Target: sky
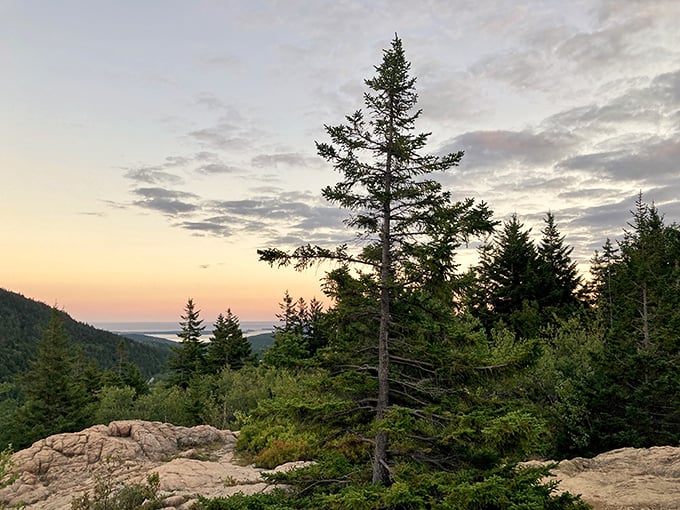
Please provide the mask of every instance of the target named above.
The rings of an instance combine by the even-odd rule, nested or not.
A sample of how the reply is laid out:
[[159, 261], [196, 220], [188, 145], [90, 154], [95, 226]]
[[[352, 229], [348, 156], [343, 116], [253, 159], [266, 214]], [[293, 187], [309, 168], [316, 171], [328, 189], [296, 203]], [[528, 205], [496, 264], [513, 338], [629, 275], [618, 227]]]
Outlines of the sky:
[[676, 0], [485, 0], [145, 1], [0, 0], [0, 287], [62, 308], [78, 320], [90, 323], [120, 321], [176, 321], [190, 297], [208, 322], [228, 308], [242, 320], [273, 320], [286, 289], [294, 298], [324, 298], [319, 285], [327, 266], [298, 273], [290, 269], [273, 269], [258, 260], [256, 249], [314, 243], [339, 244], [355, 237], [341, 222], [347, 213], [322, 200], [321, 189], [341, 178], [315, 151], [315, 141], [328, 141], [323, 125], [340, 125], [346, 116], [363, 107], [364, 79], [371, 77], [395, 34], [401, 37], [423, 110], [416, 130], [431, 133], [426, 152], [436, 154], [465, 150], [461, 164], [439, 178], [457, 201], [469, 196], [487, 203], [500, 222], [515, 214], [538, 237], [547, 211], [551, 211], [582, 269], [608, 238], [620, 238], [638, 194], [657, 206], [669, 224], [680, 218], [680, 3]]

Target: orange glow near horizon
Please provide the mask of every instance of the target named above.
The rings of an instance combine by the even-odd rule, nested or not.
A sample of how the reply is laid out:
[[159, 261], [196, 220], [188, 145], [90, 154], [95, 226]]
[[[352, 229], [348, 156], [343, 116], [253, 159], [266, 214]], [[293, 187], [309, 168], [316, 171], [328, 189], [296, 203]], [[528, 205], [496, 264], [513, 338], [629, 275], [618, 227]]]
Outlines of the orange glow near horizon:
[[89, 281], [72, 278], [31, 279], [7, 278], [1, 285], [8, 290], [61, 309], [79, 321], [88, 323], [109, 322], [169, 322], [178, 321], [188, 299], [192, 298], [201, 312], [201, 317], [207, 322], [213, 321], [219, 313], [224, 313], [228, 308], [242, 321], [275, 321], [283, 295], [286, 290], [296, 299], [301, 297], [308, 301], [312, 298], [325, 302], [318, 279], [323, 275], [315, 272], [297, 273], [289, 269], [279, 270], [260, 264], [259, 270], [248, 277], [249, 271], [244, 270], [240, 276], [228, 275], [217, 275], [207, 270], [200, 270], [208, 274], [202, 278], [150, 279], [140, 280], [136, 283], [132, 280], [105, 281], [93, 279]]
[[276, 269], [258, 261], [256, 250], [261, 241], [248, 236], [235, 239], [192, 235], [183, 230], [169, 227], [165, 218], [123, 210], [116, 215], [97, 217], [79, 215], [53, 218], [54, 226], [43, 215], [27, 217], [23, 229], [16, 229], [0, 240], [3, 261], [0, 287], [62, 309], [75, 319], [86, 323], [109, 322], [178, 321], [188, 298], [193, 297], [205, 321], [212, 321], [228, 308], [242, 321], [275, 321], [281, 299], [286, 289], [295, 298], [324, 300], [319, 284], [325, 270], [311, 270], [300, 273], [288, 268]]

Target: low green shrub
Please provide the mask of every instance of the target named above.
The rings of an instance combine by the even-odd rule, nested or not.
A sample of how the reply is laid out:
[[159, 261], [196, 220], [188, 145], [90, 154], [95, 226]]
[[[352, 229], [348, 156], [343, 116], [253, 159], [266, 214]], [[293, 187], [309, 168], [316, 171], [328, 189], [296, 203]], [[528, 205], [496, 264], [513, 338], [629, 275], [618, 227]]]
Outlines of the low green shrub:
[[71, 510], [157, 510], [163, 506], [159, 497], [160, 487], [160, 479], [158, 473], [148, 475], [145, 483], [121, 484], [114, 476], [114, 469], [119, 462], [108, 458], [104, 463], [102, 469], [95, 474], [95, 484], [92, 495], [87, 491], [81, 495], [73, 498], [71, 502]]
[[0, 452], [0, 488], [6, 487], [12, 484], [18, 476], [18, 474], [10, 472], [14, 466], [12, 459], [12, 453], [13, 453], [11, 445]]

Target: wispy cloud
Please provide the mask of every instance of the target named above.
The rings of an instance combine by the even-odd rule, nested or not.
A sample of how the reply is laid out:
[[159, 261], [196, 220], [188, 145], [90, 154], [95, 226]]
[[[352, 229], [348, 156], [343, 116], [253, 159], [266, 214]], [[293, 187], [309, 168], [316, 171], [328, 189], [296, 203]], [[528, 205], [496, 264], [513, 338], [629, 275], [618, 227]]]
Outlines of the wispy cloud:
[[140, 198], [134, 201], [133, 205], [143, 208], [159, 212], [165, 215], [174, 216], [193, 212], [199, 210], [199, 205], [195, 202], [199, 197], [192, 193], [172, 190], [154, 187], [155, 188], [138, 188], [133, 190], [133, 193]]
[[261, 168], [269, 168], [276, 167], [279, 165], [306, 167], [311, 163], [318, 163], [317, 159], [298, 153], [277, 153], [273, 154], [258, 154], [251, 159], [251, 163], [254, 167]]
[[229, 237], [231, 234], [229, 229], [224, 224], [211, 222], [212, 221], [185, 221], [176, 224], [181, 228], [192, 231], [225, 237]]
[[195, 171], [200, 174], [208, 175], [225, 174], [230, 174], [235, 173], [239, 171], [236, 167], [229, 166], [219, 162], [205, 164], [197, 167], [196, 167]]
[[466, 154], [464, 161], [465, 167], [477, 168], [501, 165], [505, 166], [515, 163], [530, 165], [544, 164], [554, 161], [567, 153], [576, 146], [578, 140], [573, 134], [566, 132], [542, 132], [534, 133], [527, 130], [521, 131], [480, 131], [465, 133], [456, 137], [447, 145], [443, 148], [442, 152], [452, 152], [456, 150], [464, 150]]
[[130, 169], [125, 174], [126, 178], [139, 183], [152, 184], [170, 184], [170, 185], [182, 183], [183, 179], [179, 176], [164, 170], [160, 167], [141, 167], [143, 168]]

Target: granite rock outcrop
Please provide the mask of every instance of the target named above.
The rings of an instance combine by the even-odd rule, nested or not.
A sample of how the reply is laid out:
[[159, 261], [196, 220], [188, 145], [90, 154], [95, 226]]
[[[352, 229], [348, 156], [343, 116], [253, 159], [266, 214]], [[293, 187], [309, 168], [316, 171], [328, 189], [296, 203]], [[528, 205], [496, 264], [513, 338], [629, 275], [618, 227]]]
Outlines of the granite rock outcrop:
[[239, 492], [248, 494], [271, 489], [261, 475], [265, 470], [243, 465], [233, 457], [237, 433], [204, 425], [188, 428], [157, 422], [133, 421], [116, 421], [107, 425], [97, 425], [76, 433], [57, 434], [38, 441], [28, 448], [14, 454], [13, 459], [19, 478], [10, 486], [0, 490], [0, 501], [13, 505], [23, 501], [26, 509], [57, 510], [70, 509], [72, 500], [87, 491], [92, 495], [95, 485], [104, 478], [108, 485], [144, 483], [150, 474], [158, 473], [163, 501], [166, 509], [186, 510], [193, 504], [198, 494], [210, 497], [226, 496]]
[[[103, 477], [111, 485], [144, 483], [149, 475], [157, 473], [160, 481], [160, 490], [165, 510], [188, 510], [200, 495], [210, 498], [227, 496], [237, 493], [251, 494], [269, 490], [273, 487], [261, 476], [268, 471], [240, 463], [235, 457], [236, 432], [221, 430], [205, 425], [188, 428], [157, 422], [133, 421], [116, 421], [107, 425], [96, 425], [80, 432], [54, 435], [36, 442], [31, 447], [14, 454], [13, 459], [18, 479], [10, 486], [0, 490], [0, 502], [12, 505], [23, 502], [27, 510], [62, 510], [71, 508], [71, 501], [87, 491], [91, 494]], [[578, 494], [596, 510], [680, 510], [680, 448], [667, 446], [643, 449], [625, 448], [605, 453], [589, 459], [577, 458], [560, 462], [554, 470], [551, 479], [559, 481], [559, 490]], [[276, 468], [280, 470], [294, 469], [307, 463], [291, 463]]]

